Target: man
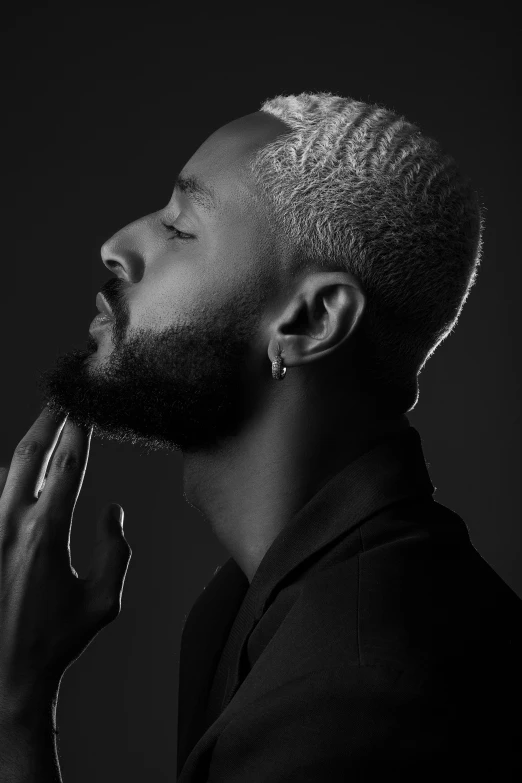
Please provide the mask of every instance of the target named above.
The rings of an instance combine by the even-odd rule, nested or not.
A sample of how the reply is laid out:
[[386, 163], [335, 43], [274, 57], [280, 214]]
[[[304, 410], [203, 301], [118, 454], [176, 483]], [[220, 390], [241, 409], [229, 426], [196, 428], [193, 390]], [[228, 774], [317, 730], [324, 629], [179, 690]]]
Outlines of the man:
[[418, 374], [433, 351], [452, 330], [475, 279], [481, 251], [481, 211], [474, 191], [437, 144], [390, 110], [326, 93], [277, 97], [213, 133], [182, 168], [168, 206], [119, 230], [102, 248], [103, 262], [116, 276], [103, 286], [87, 349], [69, 352], [41, 377], [47, 407], [16, 450], [0, 501], [2, 552], [0, 720], [4, 777], [15, 782], [60, 780], [52, 733], [60, 677], [96, 633], [117, 615], [130, 550], [121, 532], [122, 509], [114, 503], [100, 520], [98, 556], [86, 581], [71, 571], [67, 545], [71, 517], [87, 461], [91, 434], [184, 453], [184, 497], [205, 516], [231, 555], [196, 601], [184, 625], [181, 654], [178, 735], [178, 778], [182, 783], [376, 780], [392, 772], [410, 780], [470, 779], [514, 780], [521, 726], [509, 708], [519, 706], [522, 603], [472, 547], [464, 521], [435, 501], [419, 438], [405, 415], [418, 401]]

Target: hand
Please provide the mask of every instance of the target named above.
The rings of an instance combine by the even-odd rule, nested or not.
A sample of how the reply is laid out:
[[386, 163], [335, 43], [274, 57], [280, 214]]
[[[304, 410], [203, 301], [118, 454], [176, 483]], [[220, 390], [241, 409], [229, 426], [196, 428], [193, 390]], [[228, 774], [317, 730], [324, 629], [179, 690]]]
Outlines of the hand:
[[[43, 694], [45, 698], [54, 699], [65, 670], [83, 651], [98, 632], [119, 614], [122, 589], [131, 553], [122, 531], [123, 510], [115, 503], [106, 508], [99, 518], [93, 563], [86, 579], [80, 579], [70, 563], [70, 533], [72, 517], [87, 466], [91, 435], [63, 417], [59, 419], [45, 408], [15, 450], [9, 470], [0, 469], [0, 710], [26, 708], [28, 702]], [[39, 494], [48, 465], [49, 469], [43, 488]]]

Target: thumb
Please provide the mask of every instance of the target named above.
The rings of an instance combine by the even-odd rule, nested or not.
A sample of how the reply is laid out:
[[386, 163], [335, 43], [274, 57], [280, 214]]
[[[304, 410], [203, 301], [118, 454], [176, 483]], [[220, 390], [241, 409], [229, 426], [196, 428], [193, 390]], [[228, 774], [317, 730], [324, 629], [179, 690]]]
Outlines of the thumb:
[[89, 599], [90, 607], [96, 614], [113, 619], [118, 615], [121, 607], [121, 597], [124, 581], [132, 552], [123, 534], [123, 528], [124, 510], [117, 504], [113, 503], [103, 510], [97, 521], [97, 534], [92, 563], [86, 578], [90, 594]]

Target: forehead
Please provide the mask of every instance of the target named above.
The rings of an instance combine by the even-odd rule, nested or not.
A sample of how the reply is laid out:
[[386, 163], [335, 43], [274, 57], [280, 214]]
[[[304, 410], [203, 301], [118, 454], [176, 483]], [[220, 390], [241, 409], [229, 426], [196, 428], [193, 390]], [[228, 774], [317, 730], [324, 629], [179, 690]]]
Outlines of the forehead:
[[248, 162], [257, 150], [281, 135], [290, 132], [291, 127], [266, 112], [256, 112], [239, 118], [221, 127], [208, 137], [183, 167], [183, 175], [195, 176], [214, 191], [219, 205], [225, 206], [232, 201], [248, 200], [249, 195], [253, 193], [255, 187], [248, 169]]

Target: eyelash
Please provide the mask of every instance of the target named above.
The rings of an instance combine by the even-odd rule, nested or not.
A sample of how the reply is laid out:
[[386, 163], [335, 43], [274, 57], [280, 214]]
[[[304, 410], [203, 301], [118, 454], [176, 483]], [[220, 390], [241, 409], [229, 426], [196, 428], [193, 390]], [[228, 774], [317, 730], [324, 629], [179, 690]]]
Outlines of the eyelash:
[[166, 230], [174, 234], [174, 238], [184, 240], [192, 238], [192, 235], [185, 233], [187, 232], [182, 232], [174, 226], [166, 223], [162, 221], [160, 221]]

